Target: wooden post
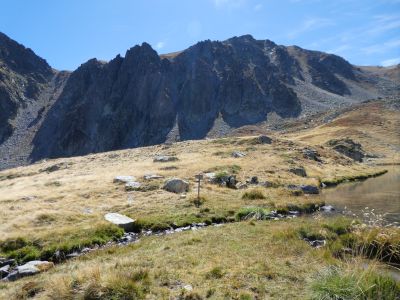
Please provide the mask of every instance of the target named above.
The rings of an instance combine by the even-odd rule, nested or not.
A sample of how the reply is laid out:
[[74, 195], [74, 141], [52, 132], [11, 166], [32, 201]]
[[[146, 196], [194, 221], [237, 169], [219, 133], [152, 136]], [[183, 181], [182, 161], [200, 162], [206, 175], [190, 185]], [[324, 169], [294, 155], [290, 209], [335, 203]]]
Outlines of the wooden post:
[[195, 175], [195, 178], [198, 179], [198, 193], [197, 197], [196, 206], [199, 207], [200, 205], [200, 187], [201, 179], [203, 179], [203, 175], [201, 174]]

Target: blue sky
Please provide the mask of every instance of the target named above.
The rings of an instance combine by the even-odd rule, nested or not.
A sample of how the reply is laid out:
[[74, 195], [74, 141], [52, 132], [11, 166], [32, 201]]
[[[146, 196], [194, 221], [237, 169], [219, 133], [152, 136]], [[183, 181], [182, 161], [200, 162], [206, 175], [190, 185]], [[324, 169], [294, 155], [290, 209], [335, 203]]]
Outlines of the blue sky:
[[47, 60], [56, 69], [73, 70], [82, 63], [94, 57], [105, 60], [111, 59], [120, 53], [124, 55], [128, 48], [145, 41], [149, 43], [160, 53], [167, 53], [184, 49], [200, 40], [224, 40], [230, 37], [251, 33], [256, 39], [269, 39], [279, 44], [288, 45], [297, 45], [304, 48], [335, 53], [358, 65], [388, 65], [400, 63], [400, 0], [220, 0], [50, 0], [2, 0], [0, 14], [0, 31], [35, 51], [39, 55]]

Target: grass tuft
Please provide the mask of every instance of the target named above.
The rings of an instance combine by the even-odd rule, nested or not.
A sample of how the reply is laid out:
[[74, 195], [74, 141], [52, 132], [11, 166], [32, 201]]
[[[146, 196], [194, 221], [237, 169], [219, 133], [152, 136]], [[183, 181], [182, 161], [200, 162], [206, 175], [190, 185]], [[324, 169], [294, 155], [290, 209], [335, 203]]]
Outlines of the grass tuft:
[[264, 193], [261, 189], [254, 189], [247, 191], [243, 193], [242, 198], [242, 199], [251, 200], [266, 199], [266, 197]]

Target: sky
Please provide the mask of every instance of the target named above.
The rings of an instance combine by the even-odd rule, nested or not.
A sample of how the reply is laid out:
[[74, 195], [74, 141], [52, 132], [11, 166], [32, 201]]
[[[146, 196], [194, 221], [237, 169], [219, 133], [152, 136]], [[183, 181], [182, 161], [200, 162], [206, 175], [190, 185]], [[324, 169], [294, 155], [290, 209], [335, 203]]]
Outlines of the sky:
[[400, 63], [400, 0], [196, 0], [18, 0], [0, 0], [0, 31], [22, 44], [34, 50], [36, 54], [46, 59], [51, 66], [59, 70], [74, 70], [81, 64], [94, 57], [103, 60], [110, 60], [118, 54], [124, 56], [127, 49], [143, 42], [149, 43], [160, 54], [182, 50], [204, 39], [224, 40], [234, 36], [250, 34], [257, 39], [269, 39], [281, 45], [296, 45], [307, 49], [323, 51], [339, 55], [356, 65], [378, 65], [387, 66]]

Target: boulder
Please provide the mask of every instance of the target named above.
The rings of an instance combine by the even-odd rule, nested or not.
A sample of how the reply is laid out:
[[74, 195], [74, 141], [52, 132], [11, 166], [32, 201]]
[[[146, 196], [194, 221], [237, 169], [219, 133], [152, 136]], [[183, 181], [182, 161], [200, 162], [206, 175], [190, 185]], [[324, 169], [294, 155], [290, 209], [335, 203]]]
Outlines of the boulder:
[[270, 144], [272, 143], [272, 139], [269, 137], [265, 135], [259, 135], [261, 136], [257, 137], [257, 140], [259, 144]]
[[304, 148], [302, 152], [304, 157], [308, 159], [317, 161], [318, 162], [322, 162], [322, 161], [318, 152], [314, 149], [308, 148]]
[[303, 194], [319, 194], [319, 190], [317, 186], [307, 185], [302, 185], [300, 186], [301, 190], [305, 193]]
[[251, 184], [258, 184], [259, 182], [258, 177], [257, 176], [253, 176], [253, 178], [252, 176], [249, 182]]
[[305, 177], [307, 177], [307, 174], [304, 168], [302, 167], [298, 167], [294, 168], [288, 169], [290, 170], [288, 171], [298, 176]]
[[105, 220], [114, 224], [122, 228], [126, 231], [130, 231], [133, 229], [135, 220], [128, 217], [127, 216], [116, 213], [108, 213], [104, 215]]
[[151, 174], [147, 174], [145, 175], [144, 176], [144, 180], [152, 180], [161, 179], [165, 177], [161, 175]]
[[356, 161], [361, 162], [363, 161], [363, 159], [366, 155], [362, 148], [361, 144], [355, 142], [351, 139], [347, 138], [343, 139], [334, 139], [327, 142], [327, 145], [331, 147], [336, 151]]
[[135, 177], [131, 176], [116, 176], [113, 181], [115, 183], [121, 183], [119, 184], [125, 183], [125, 184], [129, 182], [135, 181]]
[[212, 172], [207, 173], [203, 174], [204, 178], [209, 182], [211, 183], [215, 183], [216, 173]]
[[177, 178], [174, 178], [167, 180], [164, 185], [163, 189], [167, 191], [175, 193], [179, 193], [188, 192], [189, 188], [189, 184], [187, 181]]
[[6, 278], [6, 280], [11, 281], [24, 277], [34, 275], [44, 271], [46, 271], [55, 266], [53, 262], [43, 261], [31, 261], [23, 265], [19, 266], [17, 266]]
[[136, 191], [140, 189], [141, 185], [141, 183], [134, 181], [130, 181], [125, 184], [125, 190], [128, 191]]
[[156, 156], [153, 160], [153, 162], [168, 162], [177, 161], [178, 159], [177, 157], [173, 156], [162, 155], [160, 156]]
[[242, 152], [237, 151], [233, 151], [235, 152], [232, 152], [232, 157], [237, 158], [241, 158], [246, 156], [246, 154]]
[[317, 186], [309, 185], [295, 185], [291, 184], [287, 186], [288, 189], [294, 191], [301, 191], [305, 194], [319, 194], [319, 190]]

